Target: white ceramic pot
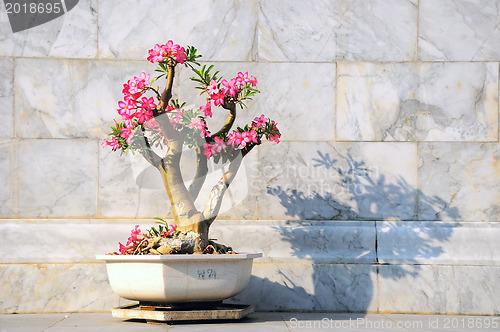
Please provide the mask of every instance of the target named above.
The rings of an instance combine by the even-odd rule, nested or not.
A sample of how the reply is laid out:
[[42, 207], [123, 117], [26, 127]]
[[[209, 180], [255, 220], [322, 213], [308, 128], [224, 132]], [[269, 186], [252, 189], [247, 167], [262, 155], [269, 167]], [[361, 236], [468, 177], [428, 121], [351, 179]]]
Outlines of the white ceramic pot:
[[220, 301], [235, 295], [242, 291], [249, 282], [254, 258], [262, 257], [262, 253], [252, 254], [200, 255], [96, 255], [97, 260], [105, 260], [110, 284], [114, 292], [125, 299], [147, 302], [172, 303]]

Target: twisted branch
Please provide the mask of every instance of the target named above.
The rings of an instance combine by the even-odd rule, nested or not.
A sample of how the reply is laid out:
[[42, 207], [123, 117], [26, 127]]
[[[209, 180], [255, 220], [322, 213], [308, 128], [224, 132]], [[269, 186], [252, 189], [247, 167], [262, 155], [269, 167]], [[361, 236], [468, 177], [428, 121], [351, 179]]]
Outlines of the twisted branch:
[[198, 196], [200, 191], [205, 181], [208, 170], [208, 165], [207, 167], [208, 160], [203, 153], [203, 146], [196, 146], [197, 160], [197, 168], [196, 173], [189, 188], [189, 192], [195, 201]]
[[238, 170], [244, 157], [250, 152], [253, 148], [261, 143], [261, 134], [258, 137], [258, 143], [251, 143], [245, 146], [245, 148], [241, 150], [238, 150], [236, 155], [232, 159], [229, 165], [228, 169], [223, 175], [219, 181], [212, 189], [209, 195], [207, 204], [203, 212], [203, 216], [209, 227], [215, 219], [219, 213], [223, 198], [226, 191], [236, 176]]

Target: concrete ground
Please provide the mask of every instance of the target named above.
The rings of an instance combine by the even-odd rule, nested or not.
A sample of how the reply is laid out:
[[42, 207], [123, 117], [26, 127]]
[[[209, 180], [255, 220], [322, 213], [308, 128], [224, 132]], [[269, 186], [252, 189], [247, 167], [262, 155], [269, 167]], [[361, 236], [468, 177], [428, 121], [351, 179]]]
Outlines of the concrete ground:
[[307, 313], [273, 312], [257, 312], [239, 321], [192, 322], [194, 321], [171, 324], [154, 324], [139, 320], [127, 320], [112, 317], [111, 313], [66, 313], [44, 314], [6, 314], [0, 315], [0, 332], [43, 331], [52, 332], [61, 331], [104, 332], [168, 331], [172, 332], [183, 331], [215, 331], [219, 332], [230, 331], [261, 331], [266, 332], [309, 331], [402, 331], [500, 331], [500, 317], [486, 316], [430, 315], [395, 314], [361, 314], [339, 313]]

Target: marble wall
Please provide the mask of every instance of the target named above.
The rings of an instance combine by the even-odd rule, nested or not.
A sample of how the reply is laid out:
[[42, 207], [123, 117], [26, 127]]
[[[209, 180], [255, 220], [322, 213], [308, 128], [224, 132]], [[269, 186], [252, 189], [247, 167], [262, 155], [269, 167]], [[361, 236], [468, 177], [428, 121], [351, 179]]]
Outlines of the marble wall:
[[[144, 70], [152, 73], [155, 67], [145, 60], [150, 46], [171, 39], [183, 45], [195, 45], [207, 63], [214, 63], [226, 78], [245, 70], [258, 78], [261, 92], [238, 117], [241, 125], [263, 113], [276, 120], [283, 134], [281, 144], [264, 143], [249, 155], [225, 198], [220, 217], [212, 229], [212, 236], [240, 251], [262, 251], [265, 256], [256, 261], [250, 286], [231, 301], [257, 304], [259, 310], [313, 310], [326, 311], [500, 314], [500, 158], [499, 125], [500, 0], [251, 0], [245, 1], [205, 0], [80, 0], [77, 6], [59, 18], [29, 30], [12, 33], [4, 6], [0, 5], [0, 248], [0, 313], [102, 311], [128, 302], [112, 294], [104, 266], [94, 259], [95, 254], [114, 251], [136, 223], [146, 228], [155, 216], [169, 217], [171, 211], [158, 175], [134, 155], [122, 156], [101, 148], [100, 143], [112, 122], [123, 82]], [[179, 68], [174, 93], [178, 98], [199, 106], [203, 100], [189, 80], [189, 69]], [[184, 171], [189, 179], [191, 156], [186, 153]], [[217, 180], [222, 170], [213, 167], [208, 179]], [[217, 109], [213, 122], [221, 121], [224, 115]]]

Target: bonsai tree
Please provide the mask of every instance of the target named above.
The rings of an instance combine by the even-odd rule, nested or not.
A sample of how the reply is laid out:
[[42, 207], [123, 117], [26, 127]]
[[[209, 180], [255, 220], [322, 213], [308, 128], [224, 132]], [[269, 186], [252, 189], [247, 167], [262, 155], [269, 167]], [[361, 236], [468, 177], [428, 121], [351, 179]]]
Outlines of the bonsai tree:
[[[213, 253], [224, 253], [228, 251], [227, 247], [215, 243], [209, 240], [209, 229], [219, 212], [224, 194], [235, 177], [244, 157], [256, 146], [261, 144], [263, 138], [279, 143], [280, 134], [275, 122], [262, 115], [246, 126], [233, 129], [238, 110], [245, 107], [244, 102], [251, 99], [257, 92], [257, 79], [246, 72], [239, 72], [236, 77], [227, 80], [220, 77], [218, 71], [213, 71], [213, 66], [201, 65], [196, 61], [201, 57], [193, 46], [185, 48], [169, 41], [165, 44], [157, 44], [150, 50], [147, 60], [158, 65], [156, 71], [160, 74], [153, 78], [144, 72], [123, 84], [124, 99], [118, 103], [118, 112], [121, 116], [121, 121], [116, 121], [103, 145], [111, 147], [113, 151], [120, 151], [126, 154], [129, 150], [140, 153], [146, 160], [160, 172], [172, 209], [173, 225], [169, 225], [164, 219], [158, 218], [160, 225], [158, 229], [153, 227], [144, 235], [136, 225], [126, 245], [120, 244], [120, 253], [125, 254]], [[175, 69], [179, 64], [190, 68], [195, 75], [190, 79], [197, 83], [201, 93], [207, 95], [206, 103], [196, 108], [186, 107], [186, 103], [173, 98], [173, 84], [175, 76]], [[225, 172], [209, 193], [204, 210], [198, 212], [195, 202], [207, 177], [209, 159], [225, 165]], [[180, 163], [184, 146], [196, 151], [196, 172], [188, 188], [185, 184]], [[227, 116], [223, 125], [214, 132], [207, 127], [206, 117], [211, 117], [214, 106], [226, 112]], [[160, 79], [165, 80], [163, 89], [153, 86]]]

